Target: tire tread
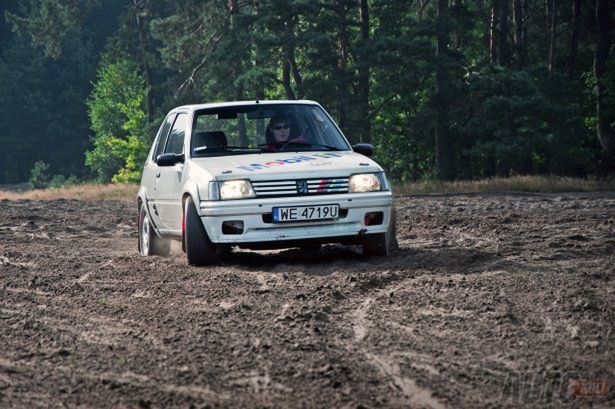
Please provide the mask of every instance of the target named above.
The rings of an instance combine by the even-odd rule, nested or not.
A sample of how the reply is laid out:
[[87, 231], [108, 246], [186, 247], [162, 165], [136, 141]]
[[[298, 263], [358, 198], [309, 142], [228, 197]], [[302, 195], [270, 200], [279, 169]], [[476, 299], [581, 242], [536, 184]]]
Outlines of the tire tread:
[[208, 237], [202, 222], [198, 214], [194, 203], [191, 197], [187, 197], [185, 204], [185, 226], [184, 243], [188, 265], [201, 266], [213, 264], [217, 260], [215, 246]]

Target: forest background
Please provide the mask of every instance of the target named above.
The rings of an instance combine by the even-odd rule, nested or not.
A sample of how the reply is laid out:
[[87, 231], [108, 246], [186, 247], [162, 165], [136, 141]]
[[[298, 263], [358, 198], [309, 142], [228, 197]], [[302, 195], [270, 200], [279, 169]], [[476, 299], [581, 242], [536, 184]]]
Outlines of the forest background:
[[146, 153], [166, 112], [182, 104], [240, 100], [307, 99], [319, 101], [333, 116], [351, 143], [368, 142], [375, 146], [375, 158], [397, 182], [433, 179], [470, 179], [516, 175], [557, 175], [607, 179], [615, 174], [615, 58], [612, 51], [615, 4], [606, 0], [126, 0], [2, 0], [0, 10], [0, 183], [18, 183], [36, 176], [44, 185], [53, 174], [56, 181], [90, 180], [124, 182], [138, 181]]

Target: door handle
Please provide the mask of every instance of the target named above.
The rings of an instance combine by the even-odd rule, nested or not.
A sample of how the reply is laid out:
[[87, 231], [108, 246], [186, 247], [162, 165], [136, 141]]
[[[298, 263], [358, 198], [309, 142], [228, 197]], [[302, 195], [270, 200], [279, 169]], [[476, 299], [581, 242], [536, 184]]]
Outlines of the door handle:
[[160, 172], [159, 170], [156, 174], [156, 177], [157, 179], [160, 178], [161, 173]]

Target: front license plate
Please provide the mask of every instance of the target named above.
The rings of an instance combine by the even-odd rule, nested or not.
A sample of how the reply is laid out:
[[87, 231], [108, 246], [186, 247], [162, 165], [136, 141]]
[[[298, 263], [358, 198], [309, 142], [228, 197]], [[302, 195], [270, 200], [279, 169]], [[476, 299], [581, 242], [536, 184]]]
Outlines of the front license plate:
[[275, 223], [286, 222], [333, 219], [337, 218], [339, 214], [339, 205], [336, 204], [332, 205], [299, 206], [293, 207], [273, 207], [273, 222]]

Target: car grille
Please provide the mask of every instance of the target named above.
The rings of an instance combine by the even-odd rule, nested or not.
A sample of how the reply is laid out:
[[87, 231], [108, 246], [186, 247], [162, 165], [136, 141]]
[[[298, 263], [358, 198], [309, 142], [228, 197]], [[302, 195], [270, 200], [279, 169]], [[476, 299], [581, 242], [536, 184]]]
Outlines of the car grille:
[[305, 179], [287, 180], [265, 181], [252, 181], [252, 185], [257, 197], [272, 197], [295, 196], [304, 196], [328, 194], [348, 193], [348, 178], [319, 178], [317, 179]]

